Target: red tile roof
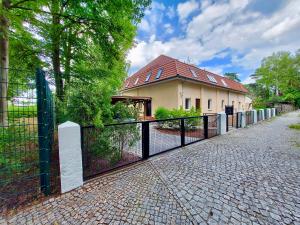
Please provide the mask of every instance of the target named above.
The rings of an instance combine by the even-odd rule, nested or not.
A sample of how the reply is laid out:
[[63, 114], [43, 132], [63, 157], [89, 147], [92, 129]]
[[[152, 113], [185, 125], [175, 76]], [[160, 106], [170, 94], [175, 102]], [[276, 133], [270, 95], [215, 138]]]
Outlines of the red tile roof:
[[[240, 83], [227, 78], [205, 70], [197, 68], [196, 66], [185, 63], [165, 55], [161, 55], [155, 59], [131, 76], [126, 79], [124, 86], [124, 90], [126, 90], [138, 87], [152, 83], [159, 82], [168, 79], [174, 78], [189, 79], [192, 81], [198, 81], [209, 85], [246, 93], [249, 91]], [[156, 79], [157, 71], [162, 68], [163, 71], [160, 78]], [[218, 82], [216, 83], [209, 80], [207, 75], [211, 76]], [[147, 76], [150, 72], [152, 73], [150, 78], [148, 82], [145, 82]], [[193, 76], [191, 70], [195, 71], [197, 77]]]

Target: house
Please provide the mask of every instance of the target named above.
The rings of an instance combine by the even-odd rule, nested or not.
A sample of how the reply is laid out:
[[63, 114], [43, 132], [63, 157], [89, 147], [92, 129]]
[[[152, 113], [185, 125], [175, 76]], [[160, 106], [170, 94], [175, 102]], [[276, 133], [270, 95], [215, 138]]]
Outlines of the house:
[[233, 105], [235, 111], [247, 110], [251, 105], [246, 100], [247, 89], [242, 84], [208, 71], [200, 69], [193, 65], [185, 63], [165, 55], [161, 55], [155, 59], [131, 76], [126, 79], [120, 95], [130, 98], [134, 97], [149, 98], [144, 107], [143, 111], [146, 116], [153, 116], [157, 107], [164, 107], [169, 109], [182, 107], [187, 110], [193, 107], [200, 109], [204, 113], [215, 113], [224, 111], [226, 105]]

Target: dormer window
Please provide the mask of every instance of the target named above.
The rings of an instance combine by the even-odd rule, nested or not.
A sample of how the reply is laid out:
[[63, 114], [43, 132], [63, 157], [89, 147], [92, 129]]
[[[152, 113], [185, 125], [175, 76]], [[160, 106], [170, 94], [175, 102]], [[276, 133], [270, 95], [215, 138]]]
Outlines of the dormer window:
[[138, 85], [137, 84], [139, 80], [139, 79], [138, 77], [135, 81], [134, 85]]
[[159, 79], [163, 71], [163, 68], [160, 68], [157, 73], [156, 78], [157, 79]]
[[222, 79], [221, 80], [222, 82], [225, 87], [228, 87], [227, 83]]
[[193, 77], [197, 78], [198, 76], [196, 72], [192, 69], [190, 69], [191, 73], [192, 73]]
[[208, 80], [214, 83], [217, 83], [216, 78], [215, 80], [214, 76], [207, 74], [207, 78], [210, 79]]
[[151, 76], [152, 72], [149, 72], [147, 75], [146, 80], [145, 78], [145, 82], [148, 82]]

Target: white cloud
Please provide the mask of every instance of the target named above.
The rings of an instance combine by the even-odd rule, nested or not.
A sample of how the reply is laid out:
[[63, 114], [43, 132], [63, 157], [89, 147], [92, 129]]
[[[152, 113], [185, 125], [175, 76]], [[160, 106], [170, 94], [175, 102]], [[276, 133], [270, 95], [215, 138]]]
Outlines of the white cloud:
[[179, 16], [180, 21], [184, 21], [189, 15], [197, 10], [200, 6], [199, 2], [198, 2], [194, 0], [190, 0], [183, 3], [179, 3], [177, 7], [177, 12]]
[[174, 29], [171, 24], [168, 23], [164, 25], [165, 32], [168, 34], [172, 34], [174, 31]]
[[255, 79], [253, 79], [253, 78], [249, 76], [250, 77], [248, 77], [241, 82], [243, 84], [248, 84], [255, 83]]
[[175, 10], [173, 6], [169, 6], [167, 9], [166, 15], [167, 15], [169, 19], [173, 19], [176, 15], [176, 14]]
[[[258, 67], [263, 58], [277, 51], [294, 51], [300, 48], [300, 5], [298, 1], [287, 0], [284, 5], [275, 12], [271, 14], [265, 15], [260, 12], [247, 10], [251, 0], [242, 0], [218, 1], [214, 2], [209, 0], [201, 1], [201, 11], [188, 22], [186, 27], [181, 35], [166, 41], [159, 40], [147, 41], [139, 41], [136, 47], [131, 50], [128, 56], [132, 63], [132, 68], [137, 69], [156, 57], [161, 54], [166, 54], [185, 61], [189, 57], [193, 63], [198, 64], [205, 60], [211, 59], [215, 57], [222, 58], [229, 54], [232, 59], [232, 66], [238, 66], [248, 71], [253, 70]], [[193, 11], [183, 10], [183, 4], [194, 2], [192, 0], [178, 5], [177, 10], [181, 8], [181, 18], [186, 19]], [[169, 26], [165, 24], [164, 29]], [[194, 8], [200, 7], [199, 4]]]

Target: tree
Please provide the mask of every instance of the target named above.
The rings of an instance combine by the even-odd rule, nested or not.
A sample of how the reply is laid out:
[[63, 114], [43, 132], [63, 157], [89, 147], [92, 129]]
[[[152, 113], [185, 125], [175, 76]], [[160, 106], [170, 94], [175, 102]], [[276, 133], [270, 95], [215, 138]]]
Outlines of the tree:
[[[132, 45], [134, 37], [136, 33], [136, 25], [141, 20], [144, 10], [150, 4], [150, 0], [137, 1], [133, 0], [119, 0], [111, 1], [109, 0], [95, 1], [84, 0], [80, 1], [71, 1], [51, 0], [45, 4], [45, 9], [49, 9], [49, 13], [41, 12], [41, 18], [35, 24], [39, 34], [43, 39], [45, 52], [51, 60], [54, 76], [56, 88], [56, 94], [61, 100], [67, 87], [74, 79], [87, 80], [91, 77], [102, 77], [109, 74], [108, 71], [112, 70], [120, 61], [124, 66], [126, 52]], [[90, 68], [82, 68], [85, 63], [90, 64], [95, 64]], [[78, 74], [78, 71], [84, 71], [84, 72]], [[95, 61], [94, 57], [99, 60]]]
[[[289, 52], [280, 52], [274, 53], [270, 56], [263, 59], [260, 67], [256, 69], [254, 77], [256, 78], [256, 85], [259, 87], [264, 89], [268, 96], [259, 96], [267, 101], [275, 102], [274, 101], [284, 100], [289, 101], [295, 103], [299, 101], [300, 104], [300, 73], [299, 66], [300, 68], [299, 57], [299, 51], [294, 55]], [[259, 92], [255, 95], [258, 96]]]
[[241, 80], [239, 78], [237, 73], [233, 72], [228, 72], [224, 74], [224, 76], [232, 80], [239, 82], [241, 82]]
[[[30, 0], [2, 0], [0, 4], [0, 65], [0, 92], [1, 96], [0, 101], [0, 124], [6, 127], [8, 123], [7, 118], [7, 99], [9, 75], [9, 57], [12, 53], [17, 57], [11, 61], [13, 62], [20, 58], [18, 56], [21, 49], [17, 49], [21, 46], [24, 47], [24, 43], [22, 43], [25, 39], [29, 38], [30, 34], [24, 27], [24, 22], [29, 21], [31, 17], [32, 19], [34, 9], [40, 5]], [[18, 46], [18, 47], [9, 51], [9, 45], [11, 37], [14, 37], [12, 43], [13, 46]], [[27, 11], [20, 13], [20, 8], [25, 7], [30, 7], [33, 11]], [[32, 47], [27, 43], [26, 49], [31, 51]], [[24, 67], [29, 64], [25, 61]], [[28, 58], [27, 56], [22, 58], [23, 60]], [[16, 78], [11, 77], [15, 82]], [[33, 62], [32, 59], [28, 61]], [[37, 58], [34, 59], [38, 62]], [[22, 76], [18, 76], [19, 79]], [[18, 63], [15, 64], [18, 65]]]

